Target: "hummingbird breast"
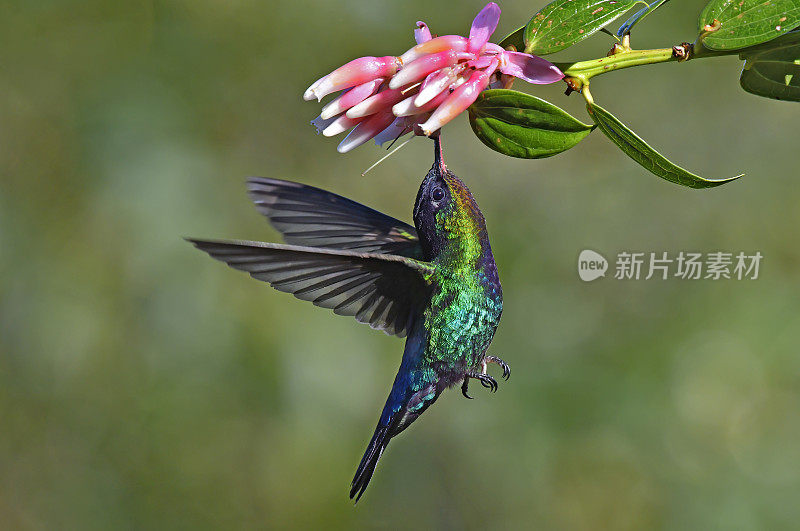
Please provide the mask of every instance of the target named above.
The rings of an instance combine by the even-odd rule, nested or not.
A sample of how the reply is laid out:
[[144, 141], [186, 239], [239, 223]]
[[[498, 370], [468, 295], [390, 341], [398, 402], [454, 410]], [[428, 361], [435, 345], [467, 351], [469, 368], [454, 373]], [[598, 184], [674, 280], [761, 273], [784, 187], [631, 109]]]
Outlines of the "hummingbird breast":
[[425, 358], [436, 369], [443, 387], [453, 385], [463, 379], [463, 375], [481, 362], [492, 340], [502, 312], [502, 291], [496, 272], [494, 267], [439, 274], [425, 318], [425, 326], [429, 334]]

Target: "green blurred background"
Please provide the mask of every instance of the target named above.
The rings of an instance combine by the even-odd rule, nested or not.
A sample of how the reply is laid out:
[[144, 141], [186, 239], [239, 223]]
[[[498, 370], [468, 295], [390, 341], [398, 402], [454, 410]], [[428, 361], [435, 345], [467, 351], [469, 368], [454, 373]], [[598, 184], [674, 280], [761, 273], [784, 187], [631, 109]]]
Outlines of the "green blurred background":
[[[800, 312], [797, 105], [749, 96], [738, 87], [739, 62], [733, 57], [631, 69], [596, 79], [593, 96], [671, 158], [697, 172], [716, 178], [747, 172], [740, 181], [706, 192], [680, 188], [646, 173], [597, 132], [568, 153], [540, 161], [514, 160], [492, 152], [472, 136], [465, 116], [448, 125], [444, 136], [448, 166], [467, 182], [485, 213], [505, 291], [505, 313], [491, 350], [512, 364], [513, 376], [494, 396], [477, 386], [473, 402], [452, 390], [390, 446], [364, 499], [354, 509], [346, 493], [399, 364], [403, 342], [289, 297], [211, 260], [184, 242], [182, 236], [279, 239], [245, 197], [244, 178], [257, 174], [316, 184], [408, 221], [419, 181], [432, 163], [430, 143], [419, 139], [364, 178], [359, 174], [383, 153], [370, 144], [344, 157], [308, 124], [320, 108], [300, 97], [311, 81], [354, 56], [398, 54], [411, 46], [414, 21], [424, 19], [435, 33], [464, 33], [483, 2], [353, 0], [346, 2], [36, 0], [0, 2], [0, 526], [9, 529], [303, 528], [790, 529], [800, 520]], [[758, 281], [604, 280], [583, 284], [576, 275], [577, 254], [590, 247], [612, 258], [620, 251], [761, 251], [764, 259]], [[662, 47], [693, 39], [702, 1], [671, 3], [636, 28], [634, 47]], [[506, 2], [497, 39], [524, 23], [544, 2]], [[554, 59], [586, 59], [603, 55], [612, 42], [599, 35]], [[587, 121], [580, 96], [564, 97], [562, 85], [534, 90]]]

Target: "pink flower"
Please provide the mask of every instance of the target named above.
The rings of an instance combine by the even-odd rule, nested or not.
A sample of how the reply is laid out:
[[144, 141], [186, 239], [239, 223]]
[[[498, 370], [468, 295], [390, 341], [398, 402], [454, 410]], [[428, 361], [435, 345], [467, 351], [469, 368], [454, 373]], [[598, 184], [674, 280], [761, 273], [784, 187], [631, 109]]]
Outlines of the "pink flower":
[[429, 136], [467, 109], [486, 88], [499, 81], [501, 73], [535, 84], [546, 84], [560, 81], [564, 74], [551, 63], [539, 57], [524, 53], [507, 51], [488, 41], [499, 21], [500, 8], [491, 1], [475, 17], [468, 37], [453, 35], [432, 37], [427, 25], [418, 20], [414, 33], [417, 45], [398, 57], [363, 57], [350, 62], [312, 84], [303, 95], [306, 100], [318, 99], [335, 92], [345, 90], [343, 94], [326, 105], [317, 119], [311, 122], [327, 137], [352, 129], [337, 149], [344, 153], [374, 138], [380, 144], [412, 132]]

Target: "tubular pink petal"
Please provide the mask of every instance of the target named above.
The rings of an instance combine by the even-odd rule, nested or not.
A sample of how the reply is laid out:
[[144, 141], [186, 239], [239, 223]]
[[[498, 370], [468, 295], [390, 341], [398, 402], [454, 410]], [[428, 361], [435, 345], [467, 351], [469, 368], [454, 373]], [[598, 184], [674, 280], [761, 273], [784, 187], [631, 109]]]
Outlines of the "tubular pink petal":
[[313, 83], [305, 92], [303, 96], [304, 100], [308, 101], [312, 100], [316, 98], [315, 89], [328, 77], [327, 75], [322, 77]]
[[345, 153], [361, 145], [374, 137], [389, 126], [393, 122], [395, 118], [390, 111], [375, 114], [364, 120], [355, 127], [339, 145], [336, 149], [341, 153]]
[[400, 65], [398, 58], [391, 56], [383, 57], [363, 57], [352, 61], [335, 70], [321, 81], [316, 87], [312, 86], [312, 92], [318, 100], [331, 93], [365, 83], [378, 78], [391, 77], [396, 73]]
[[451, 94], [454, 90], [462, 85], [466, 82], [468, 81], [468, 79], [464, 77], [458, 77], [448, 88], [447, 94]]
[[413, 117], [409, 117], [409, 120], [413, 120], [413, 124], [412, 127], [413, 131], [416, 136], [424, 136], [424, 135], [420, 128], [420, 125], [425, 122], [429, 119], [432, 113], [428, 112]]
[[519, 78], [533, 84], [547, 84], [556, 82], [562, 80], [564, 75], [557, 67], [548, 61], [537, 56], [532, 55], [519, 52], [512, 52], [504, 51], [500, 56], [500, 71], [505, 74]]
[[424, 43], [419, 44], [405, 52], [400, 58], [401, 63], [405, 65], [422, 56], [432, 53], [436, 53], [449, 50], [453, 50], [459, 52], [467, 52], [468, 42], [464, 37], [456, 35], [447, 35], [434, 38]]
[[480, 53], [497, 27], [499, 20], [501, 11], [498, 5], [494, 2], [490, 2], [480, 11], [473, 21], [469, 36], [469, 42], [468, 51], [475, 53]]
[[415, 97], [412, 96], [396, 104], [392, 108], [392, 112], [395, 116], [400, 117], [408, 116], [414, 114], [415, 107], [414, 102]]
[[326, 119], [337, 116], [337, 115], [348, 109], [342, 104], [342, 98], [351, 92], [354, 89], [350, 89], [327, 104], [322, 108], [320, 116], [322, 119]]
[[403, 68], [399, 70], [389, 82], [389, 88], [394, 89], [401, 87], [420, 80], [429, 74], [440, 69], [451, 66], [462, 60], [475, 58], [474, 54], [463, 52], [457, 52], [453, 50], [447, 50], [447, 51], [429, 54], [418, 58], [410, 63], [404, 64]]
[[477, 69], [483, 69], [489, 67], [494, 59], [494, 56], [482, 56], [477, 59], [473, 61], [468, 62], [468, 66]]
[[503, 48], [496, 44], [495, 43], [487, 42], [484, 49], [484, 53], [497, 54], [501, 53], [505, 51]]
[[413, 103], [418, 107], [421, 107], [441, 93], [455, 81], [461, 69], [447, 68], [440, 71], [430, 74], [423, 83], [419, 93]]
[[382, 90], [349, 109], [346, 113], [346, 116], [352, 119], [368, 116], [376, 113], [384, 109], [388, 110], [396, 103], [404, 98], [403, 89], [388, 89]]
[[413, 96], [402, 101], [393, 106], [392, 111], [395, 116], [401, 117], [417, 115], [433, 110], [445, 100], [449, 94], [447, 90], [443, 90], [432, 99], [420, 106], [415, 105], [415, 98]]
[[417, 44], [421, 44], [431, 40], [432, 36], [427, 24], [422, 21], [417, 21], [416, 25], [416, 29], [414, 30], [415, 40]]
[[490, 70], [480, 71], [475, 71], [466, 82], [454, 90], [434, 112], [430, 118], [420, 126], [424, 134], [428, 136], [443, 126], [469, 107], [477, 98], [481, 91], [485, 89], [489, 82], [494, 68]]
[[325, 119], [335, 116], [345, 111], [358, 104], [376, 92], [383, 81], [382, 79], [376, 79], [352, 88], [340, 96], [323, 107], [320, 116]]
[[331, 122], [322, 132], [323, 136], [329, 137], [337, 135], [359, 124], [362, 120], [361, 118], [357, 119], [350, 119], [345, 115], [341, 115]]
[[425, 123], [431, 116], [433, 114], [429, 112], [413, 117], [414, 121], [413, 130], [415, 136], [424, 136], [424, 133], [421, 128], [421, 124]]

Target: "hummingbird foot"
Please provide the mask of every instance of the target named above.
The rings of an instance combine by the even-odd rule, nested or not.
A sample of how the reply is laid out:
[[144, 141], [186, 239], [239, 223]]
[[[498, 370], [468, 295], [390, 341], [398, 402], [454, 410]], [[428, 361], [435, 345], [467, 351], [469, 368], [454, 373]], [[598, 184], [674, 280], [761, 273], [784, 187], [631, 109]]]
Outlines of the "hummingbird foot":
[[495, 356], [485, 356], [481, 363], [481, 372], [468, 372], [464, 377], [461, 389], [463, 396], [469, 399], [474, 398], [468, 395], [468, 384], [471, 377], [479, 380], [483, 386], [489, 389], [493, 392], [497, 392], [498, 386], [497, 381], [487, 374], [487, 365], [491, 363], [497, 364], [503, 371], [502, 377], [507, 381], [510, 376], [510, 367], [505, 361]]
[[461, 391], [464, 397], [468, 399], [473, 399], [473, 397], [469, 396], [468, 393], [468, 387], [469, 377], [465, 376], [461, 387]]
[[487, 374], [483, 373], [474, 372], [470, 372], [465, 375], [464, 382], [462, 386], [462, 392], [468, 398], [472, 398], [466, 395], [467, 385], [469, 378], [473, 378], [479, 380], [484, 387], [489, 389], [493, 392], [496, 392], [498, 388], [498, 385], [496, 380]]
[[506, 362], [499, 358], [495, 356], [485, 356], [483, 364], [483, 372], [486, 373], [486, 365], [489, 363], [495, 363], [501, 368], [503, 372], [502, 376], [504, 380], [508, 380], [510, 376], [510, 367]]

